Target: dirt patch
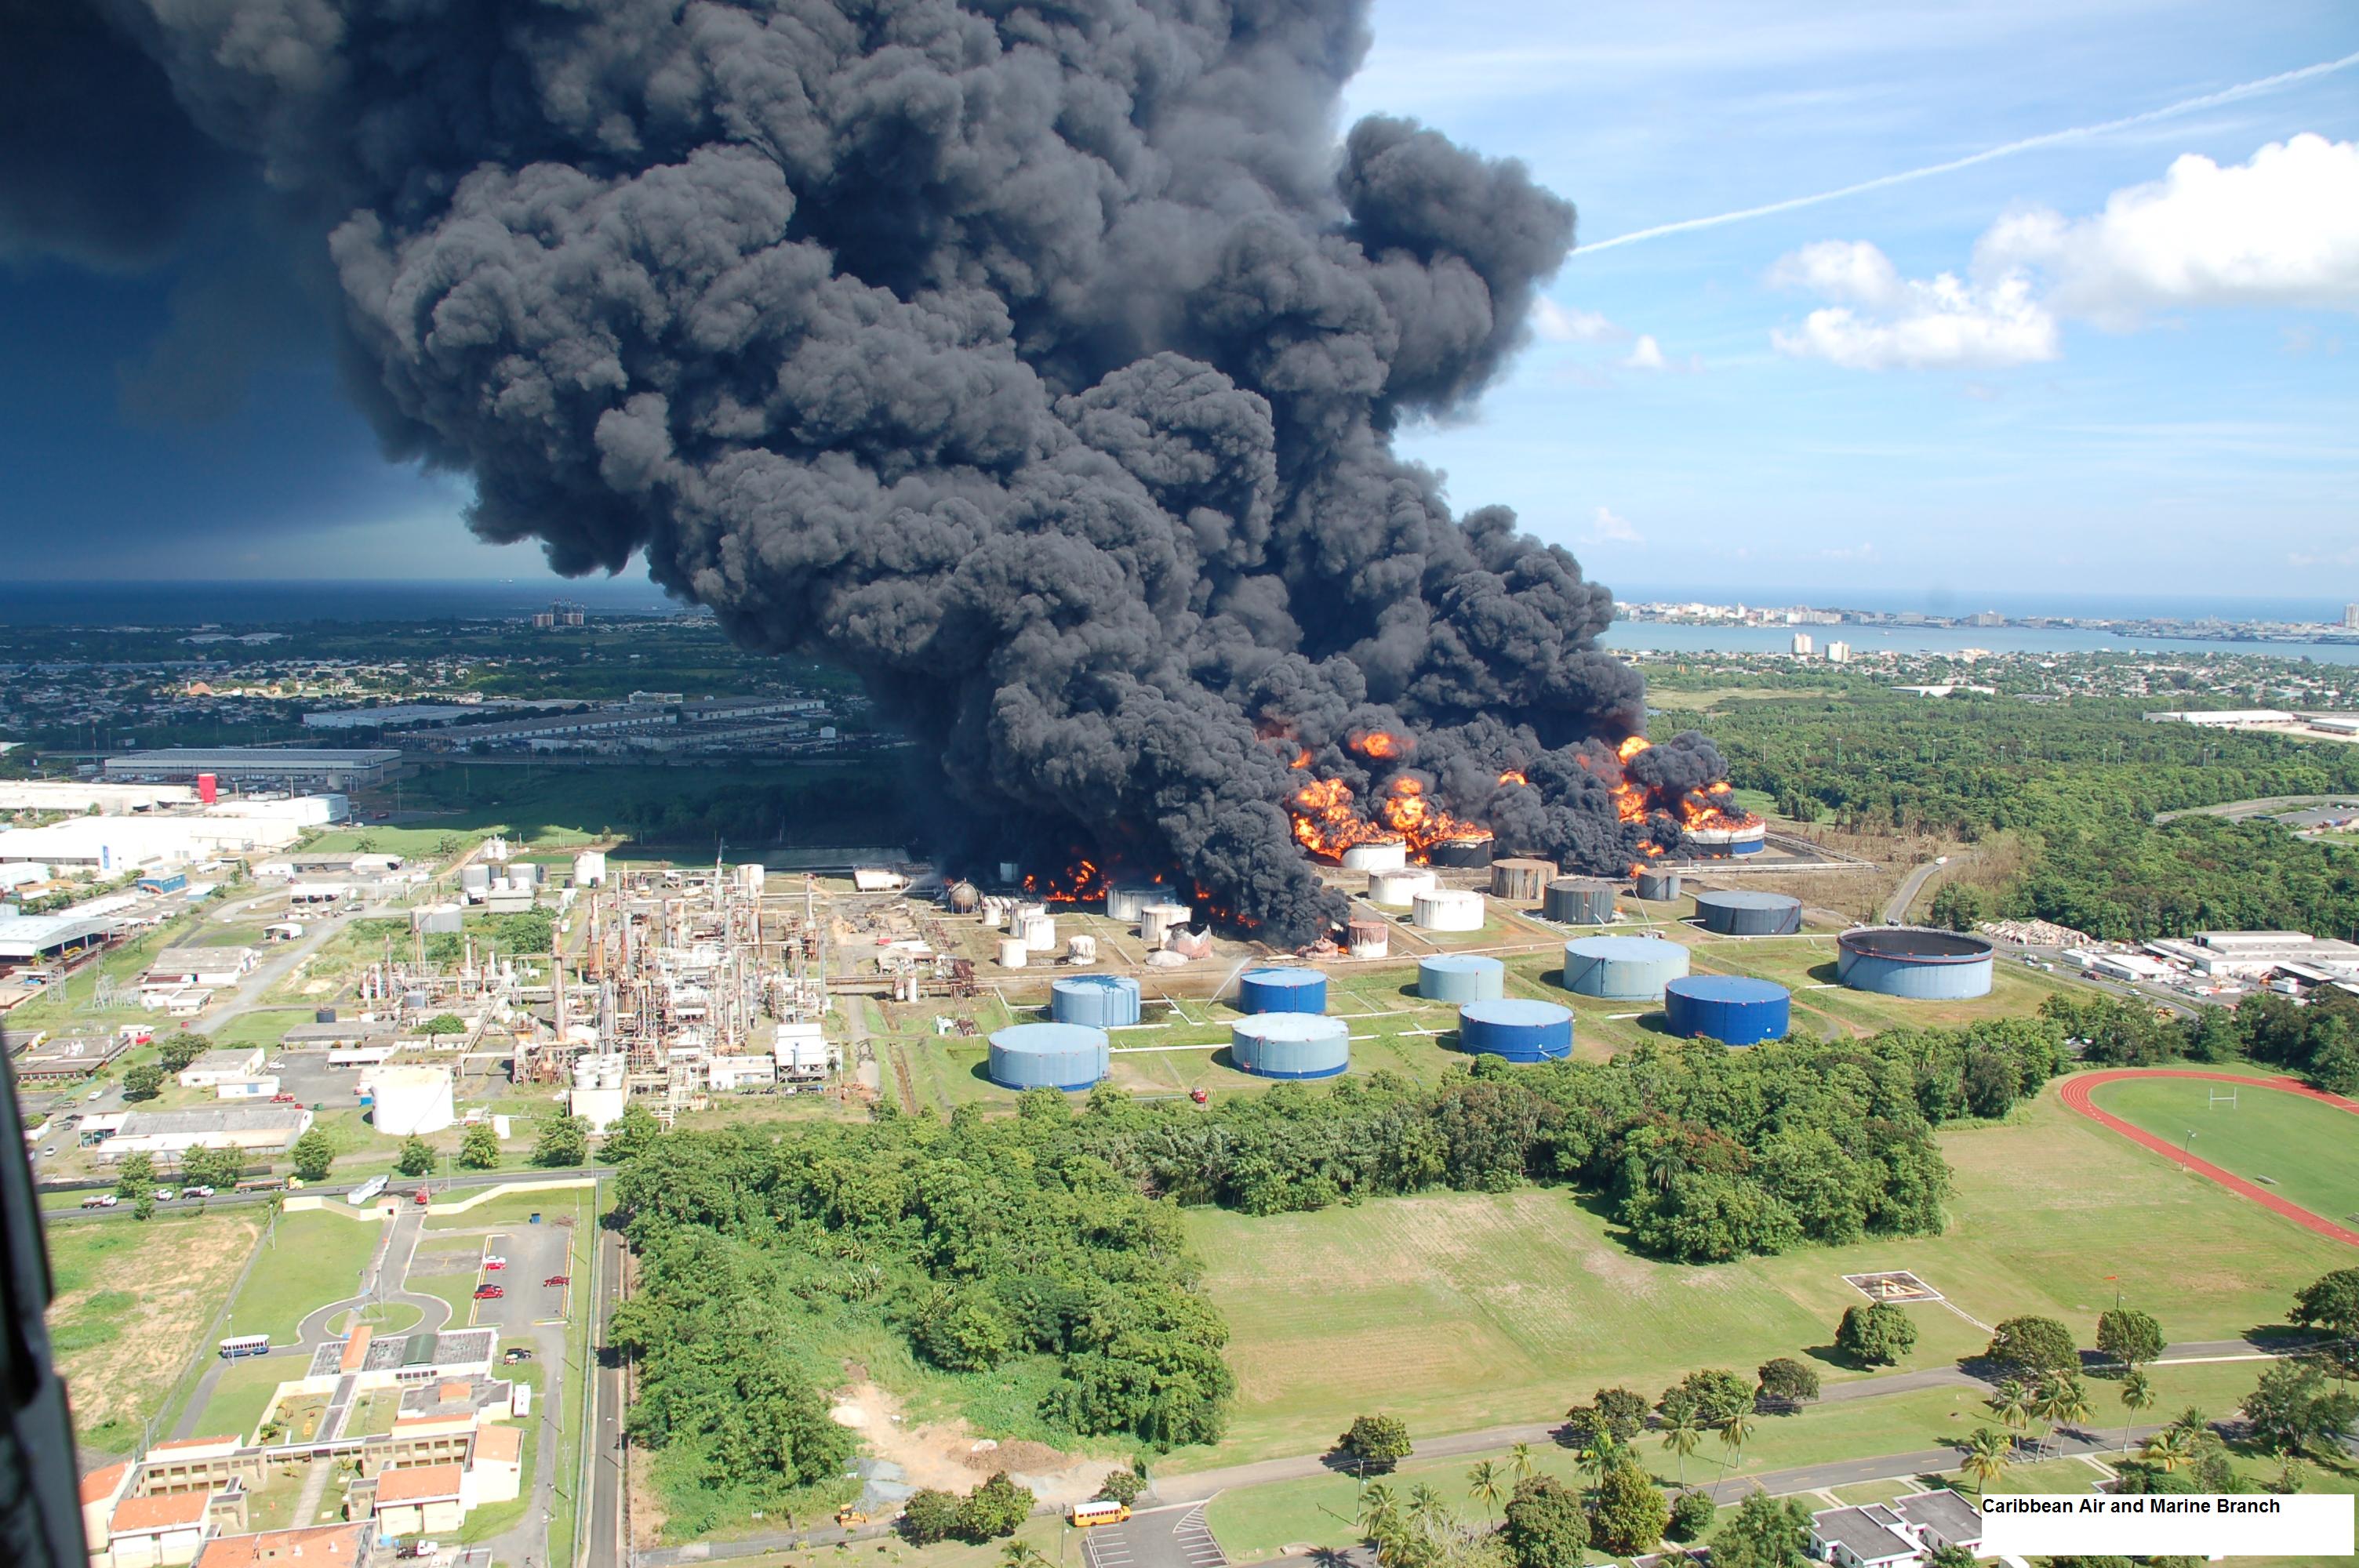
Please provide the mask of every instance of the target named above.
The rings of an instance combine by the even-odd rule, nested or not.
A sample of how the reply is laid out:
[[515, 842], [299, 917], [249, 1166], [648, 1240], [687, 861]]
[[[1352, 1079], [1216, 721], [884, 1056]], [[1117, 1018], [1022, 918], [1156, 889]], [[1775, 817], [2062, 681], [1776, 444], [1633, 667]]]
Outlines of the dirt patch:
[[[151, 1222], [127, 1246], [95, 1248], [75, 1287], [60, 1294], [51, 1304], [48, 1322], [63, 1346], [58, 1366], [68, 1383], [78, 1427], [85, 1431], [114, 1421], [138, 1422], [157, 1412], [173, 1380], [189, 1366], [199, 1338], [221, 1306], [260, 1233], [256, 1222], [240, 1214], [218, 1213], [190, 1221]], [[96, 1221], [111, 1234], [89, 1239], [116, 1244], [125, 1237], [113, 1229], [124, 1221]]]
[[1114, 1461], [1078, 1458], [1033, 1441], [1001, 1443], [977, 1436], [963, 1420], [910, 1424], [904, 1419], [900, 1400], [864, 1379], [837, 1395], [831, 1415], [858, 1433], [869, 1454], [899, 1466], [908, 1485], [964, 1494], [991, 1474], [1004, 1469], [1022, 1478], [1044, 1503], [1060, 1505], [1093, 1497]]

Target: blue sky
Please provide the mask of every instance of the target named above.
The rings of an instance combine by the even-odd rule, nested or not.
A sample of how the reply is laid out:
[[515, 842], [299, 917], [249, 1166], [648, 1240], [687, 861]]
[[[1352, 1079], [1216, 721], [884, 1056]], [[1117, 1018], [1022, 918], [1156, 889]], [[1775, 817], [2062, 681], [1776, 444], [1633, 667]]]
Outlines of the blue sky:
[[[1458, 505], [1505, 503], [1617, 589], [1670, 594], [1776, 585], [1855, 601], [2020, 591], [2359, 597], [2359, 66], [2135, 124], [1784, 212], [1578, 251], [1551, 287], [1531, 349], [1465, 420], [1408, 432], [1404, 450], [1447, 471]], [[2147, 113], [2359, 51], [2359, 12], [2347, 5], [2112, 5], [1550, 6], [1462, 0], [1449, 5], [1379, 3], [1374, 50], [1346, 107], [1414, 115], [1488, 153], [1516, 156], [1579, 206], [1583, 246], [1917, 169], [2019, 140]], [[481, 546], [458, 523], [462, 484], [382, 461], [299, 308], [236, 352], [249, 388], [243, 399], [188, 368], [220, 354], [199, 308], [243, 250], [223, 234], [161, 275], [106, 275], [0, 254], [0, 533], [33, 543], [31, 572], [55, 577], [539, 577], [536, 549]]]

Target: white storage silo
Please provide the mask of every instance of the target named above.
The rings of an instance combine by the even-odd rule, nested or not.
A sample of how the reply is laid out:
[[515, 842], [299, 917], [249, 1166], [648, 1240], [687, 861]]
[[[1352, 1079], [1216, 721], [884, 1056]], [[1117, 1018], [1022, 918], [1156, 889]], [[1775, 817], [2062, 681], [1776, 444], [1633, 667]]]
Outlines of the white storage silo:
[[379, 1066], [371, 1076], [374, 1107], [372, 1117], [376, 1131], [386, 1136], [402, 1137], [432, 1134], [454, 1124], [453, 1076], [450, 1069], [438, 1066]]
[[1484, 914], [1483, 897], [1472, 891], [1439, 888], [1419, 893], [1414, 900], [1412, 920], [1420, 928], [1438, 931], [1468, 932], [1481, 930]]
[[1051, 953], [1056, 947], [1056, 927], [1054, 919], [1044, 912], [1025, 914], [1018, 923], [1017, 933], [1028, 951], [1036, 953]]
[[1427, 892], [1438, 884], [1435, 873], [1427, 868], [1400, 868], [1386, 871], [1377, 871], [1370, 873], [1369, 902], [1386, 907], [1409, 907], [1419, 892]]
[[1015, 968], [1027, 967], [1029, 949], [1022, 936], [1001, 938], [997, 951], [998, 962], [1003, 968]]
[[578, 887], [602, 886], [606, 879], [606, 857], [603, 851], [587, 850], [576, 854], [573, 864], [573, 882]]
[[1373, 871], [1399, 869], [1406, 864], [1406, 843], [1397, 839], [1381, 839], [1352, 846], [1344, 850], [1341, 857], [1341, 864], [1345, 870]]
[[1140, 914], [1140, 935], [1146, 946], [1151, 949], [1161, 947], [1171, 930], [1187, 927], [1192, 913], [1190, 905], [1164, 903], [1147, 905]]

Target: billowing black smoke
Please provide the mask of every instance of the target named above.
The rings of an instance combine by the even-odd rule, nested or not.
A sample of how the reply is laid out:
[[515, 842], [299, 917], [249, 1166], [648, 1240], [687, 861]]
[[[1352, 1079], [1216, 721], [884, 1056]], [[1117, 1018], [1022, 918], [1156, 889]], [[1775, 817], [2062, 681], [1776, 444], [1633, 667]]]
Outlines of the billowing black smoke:
[[[1610, 741], [1642, 725], [1640, 680], [1593, 645], [1612, 606], [1567, 553], [1521, 536], [1500, 509], [1452, 518], [1432, 474], [1393, 457], [1389, 437], [1403, 418], [1462, 407], [1520, 343], [1527, 304], [1572, 243], [1573, 211], [1514, 163], [1484, 160], [1408, 122], [1371, 117], [1334, 143], [1337, 94], [1366, 47], [1363, 0], [89, 0], [168, 80], [183, 112], [216, 143], [244, 154], [327, 236], [370, 406], [395, 450], [472, 473], [483, 535], [542, 540], [560, 570], [618, 569], [642, 551], [657, 580], [712, 608], [741, 643], [842, 660], [937, 754], [972, 843], [1052, 855], [1074, 845], [1180, 871], [1281, 941], [1313, 935], [1341, 911], [1301, 859], [1285, 803], [1308, 775], [1386, 784], [1347, 741], [1371, 730], [1410, 736], [1416, 780], [1518, 846], [1603, 871], [1677, 829], [1619, 820]], [[1682, 737], [1651, 765], [1714, 776], [1717, 754]]]

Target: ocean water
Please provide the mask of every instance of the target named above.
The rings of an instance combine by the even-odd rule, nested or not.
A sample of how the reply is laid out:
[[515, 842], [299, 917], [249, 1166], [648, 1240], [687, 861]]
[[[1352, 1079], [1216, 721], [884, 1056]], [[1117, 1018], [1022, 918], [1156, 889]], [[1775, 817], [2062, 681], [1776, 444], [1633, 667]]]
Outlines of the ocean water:
[[1858, 653], [1953, 654], [1967, 649], [2030, 654], [2089, 652], [2179, 654], [2222, 653], [2359, 665], [2359, 643], [2302, 643], [2125, 637], [2090, 628], [1883, 628], [1862, 625], [1786, 627], [1745, 627], [1623, 622], [1612, 626], [1601, 639], [1602, 645], [1623, 651], [1756, 653], [1787, 653], [1796, 631], [1810, 633], [1821, 656], [1830, 641], [1846, 642]]
[[2359, 579], [2343, 598], [2312, 597], [2238, 598], [2192, 593], [2152, 596], [2103, 592], [2062, 593], [2038, 591], [1801, 588], [1757, 583], [1712, 586], [1614, 579], [1608, 584], [1616, 598], [1625, 602], [1693, 602], [1777, 607], [1797, 606], [1960, 616], [1987, 611], [2025, 618], [2208, 620], [2338, 624], [2346, 603], [2359, 599]]

